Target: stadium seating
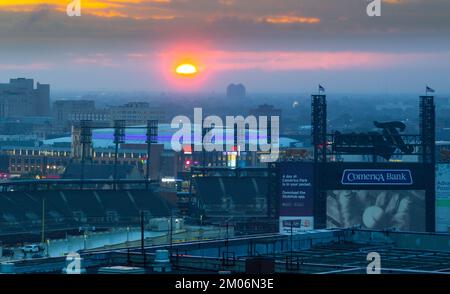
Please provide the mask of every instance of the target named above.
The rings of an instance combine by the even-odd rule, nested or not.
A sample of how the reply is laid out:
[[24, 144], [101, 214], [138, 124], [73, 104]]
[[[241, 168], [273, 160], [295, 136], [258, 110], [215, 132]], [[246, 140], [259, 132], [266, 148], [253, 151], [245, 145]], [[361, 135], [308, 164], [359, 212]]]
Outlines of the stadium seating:
[[202, 207], [209, 216], [228, 214], [247, 214], [251, 215], [260, 214], [266, 214], [266, 205], [267, 201], [260, 201], [267, 198], [267, 179], [259, 177], [198, 177], [196, 181], [197, 196]]
[[195, 180], [198, 193], [199, 197], [204, 204], [208, 205], [221, 204], [225, 195], [220, 183], [221, 178], [217, 177], [200, 177]]
[[[109, 190], [63, 190], [59, 191], [50, 190], [46, 191], [20, 191], [0, 193], [0, 234], [25, 231], [40, 228], [42, 219], [42, 209], [45, 208], [45, 222], [46, 230], [75, 228], [86, 224], [106, 227], [110, 225], [118, 226], [138, 222], [141, 210], [145, 212], [147, 217], [166, 217], [170, 215], [171, 205], [157, 194], [150, 191], [140, 190], [117, 191]], [[42, 203], [45, 198], [45, 205]]]

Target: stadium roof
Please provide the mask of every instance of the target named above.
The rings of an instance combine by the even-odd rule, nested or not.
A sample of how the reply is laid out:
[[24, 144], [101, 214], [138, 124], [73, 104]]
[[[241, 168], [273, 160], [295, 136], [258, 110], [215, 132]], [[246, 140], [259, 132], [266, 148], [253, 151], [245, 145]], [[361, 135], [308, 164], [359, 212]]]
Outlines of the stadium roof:
[[[93, 144], [94, 148], [112, 148], [114, 144], [113, 140], [114, 128], [106, 128], [102, 129], [93, 129]], [[141, 125], [130, 128], [127, 128], [125, 137], [126, 143], [133, 144], [145, 144], [146, 138], [146, 126]], [[179, 128], [171, 128], [170, 124], [159, 124], [158, 128], [158, 144], [164, 144], [164, 150], [172, 150], [171, 141], [172, 137]], [[56, 138], [43, 141], [45, 145], [52, 145], [55, 143], [70, 143], [72, 139], [70, 136]], [[280, 137], [280, 147], [289, 147], [298, 142], [298, 140], [285, 137]], [[226, 137], [230, 136], [232, 130], [227, 130]]]

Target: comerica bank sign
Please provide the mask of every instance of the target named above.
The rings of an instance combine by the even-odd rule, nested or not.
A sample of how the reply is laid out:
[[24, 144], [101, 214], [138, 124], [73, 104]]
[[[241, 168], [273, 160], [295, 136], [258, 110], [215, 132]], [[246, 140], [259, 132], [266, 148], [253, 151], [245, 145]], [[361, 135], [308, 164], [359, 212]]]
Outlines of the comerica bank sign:
[[412, 175], [410, 170], [394, 170], [384, 169], [380, 170], [368, 169], [346, 169], [343, 173], [341, 181], [342, 185], [412, 185], [413, 183]]

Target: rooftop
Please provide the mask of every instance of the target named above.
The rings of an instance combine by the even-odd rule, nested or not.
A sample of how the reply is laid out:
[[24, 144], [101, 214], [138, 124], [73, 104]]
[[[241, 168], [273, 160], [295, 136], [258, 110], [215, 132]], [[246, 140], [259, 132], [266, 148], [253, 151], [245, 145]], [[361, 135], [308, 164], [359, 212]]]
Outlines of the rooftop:
[[[417, 273], [450, 274], [450, 235], [443, 234], [383, 231], [373, 231], [353, 229], [339, 229], [335, 230], [320, 230], [305, 232], [292, 236], [275, 234], [228, 238], [228, 240], [206, 240], [173, 244], [172, 268], [174, 273], [195, 272], [203, 272], [216, 273], [220, 271], [228, 271], [232, 273], [247, 272], [246, 261], [262, 257], [274, 263], [274, 272], [279, 273], [325, 274], [345, 274], [366, 273], [368, 264], [367, 257], [369, 253], [374, 252], [380, 254], [381, 262], [381, 272], [385, 274], [400, 273]], [[93, 251], [82, 254], [86, 263], [91, 265], [86, 270], [94, 274], [99, 267], [110, 266], [130, 266], [145, 267], [147, 273], [153, 273], [152, 264], [156, 251], [160, 249], [168, 249], [168, 245], [146, 246], [147, 261], [145, 265], [139, 247], [125, 248], [121, 249]], [[61, 272], [65, 262], [64, 257], [24, 261], [16, 265], [17, 272], [41, 272], [46, 271]]]

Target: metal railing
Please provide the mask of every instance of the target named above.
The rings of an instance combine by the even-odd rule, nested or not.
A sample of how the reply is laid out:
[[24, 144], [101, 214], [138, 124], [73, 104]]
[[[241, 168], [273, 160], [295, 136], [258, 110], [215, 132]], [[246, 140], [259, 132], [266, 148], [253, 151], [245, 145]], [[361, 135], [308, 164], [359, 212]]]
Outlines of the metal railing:
[[41, 179], [39, 180], [9, 180], [0, 182], [0, 191], [3, 192], [26, 191], [53, 190], [90, 190], [94, 189], [99, 190], [114, 190], [114, 187], [120, 190], [138, 189], [147, 190], [149, 184], [155, 184], [160, 182], [157, 180], [135, 179], [82, 179]]

